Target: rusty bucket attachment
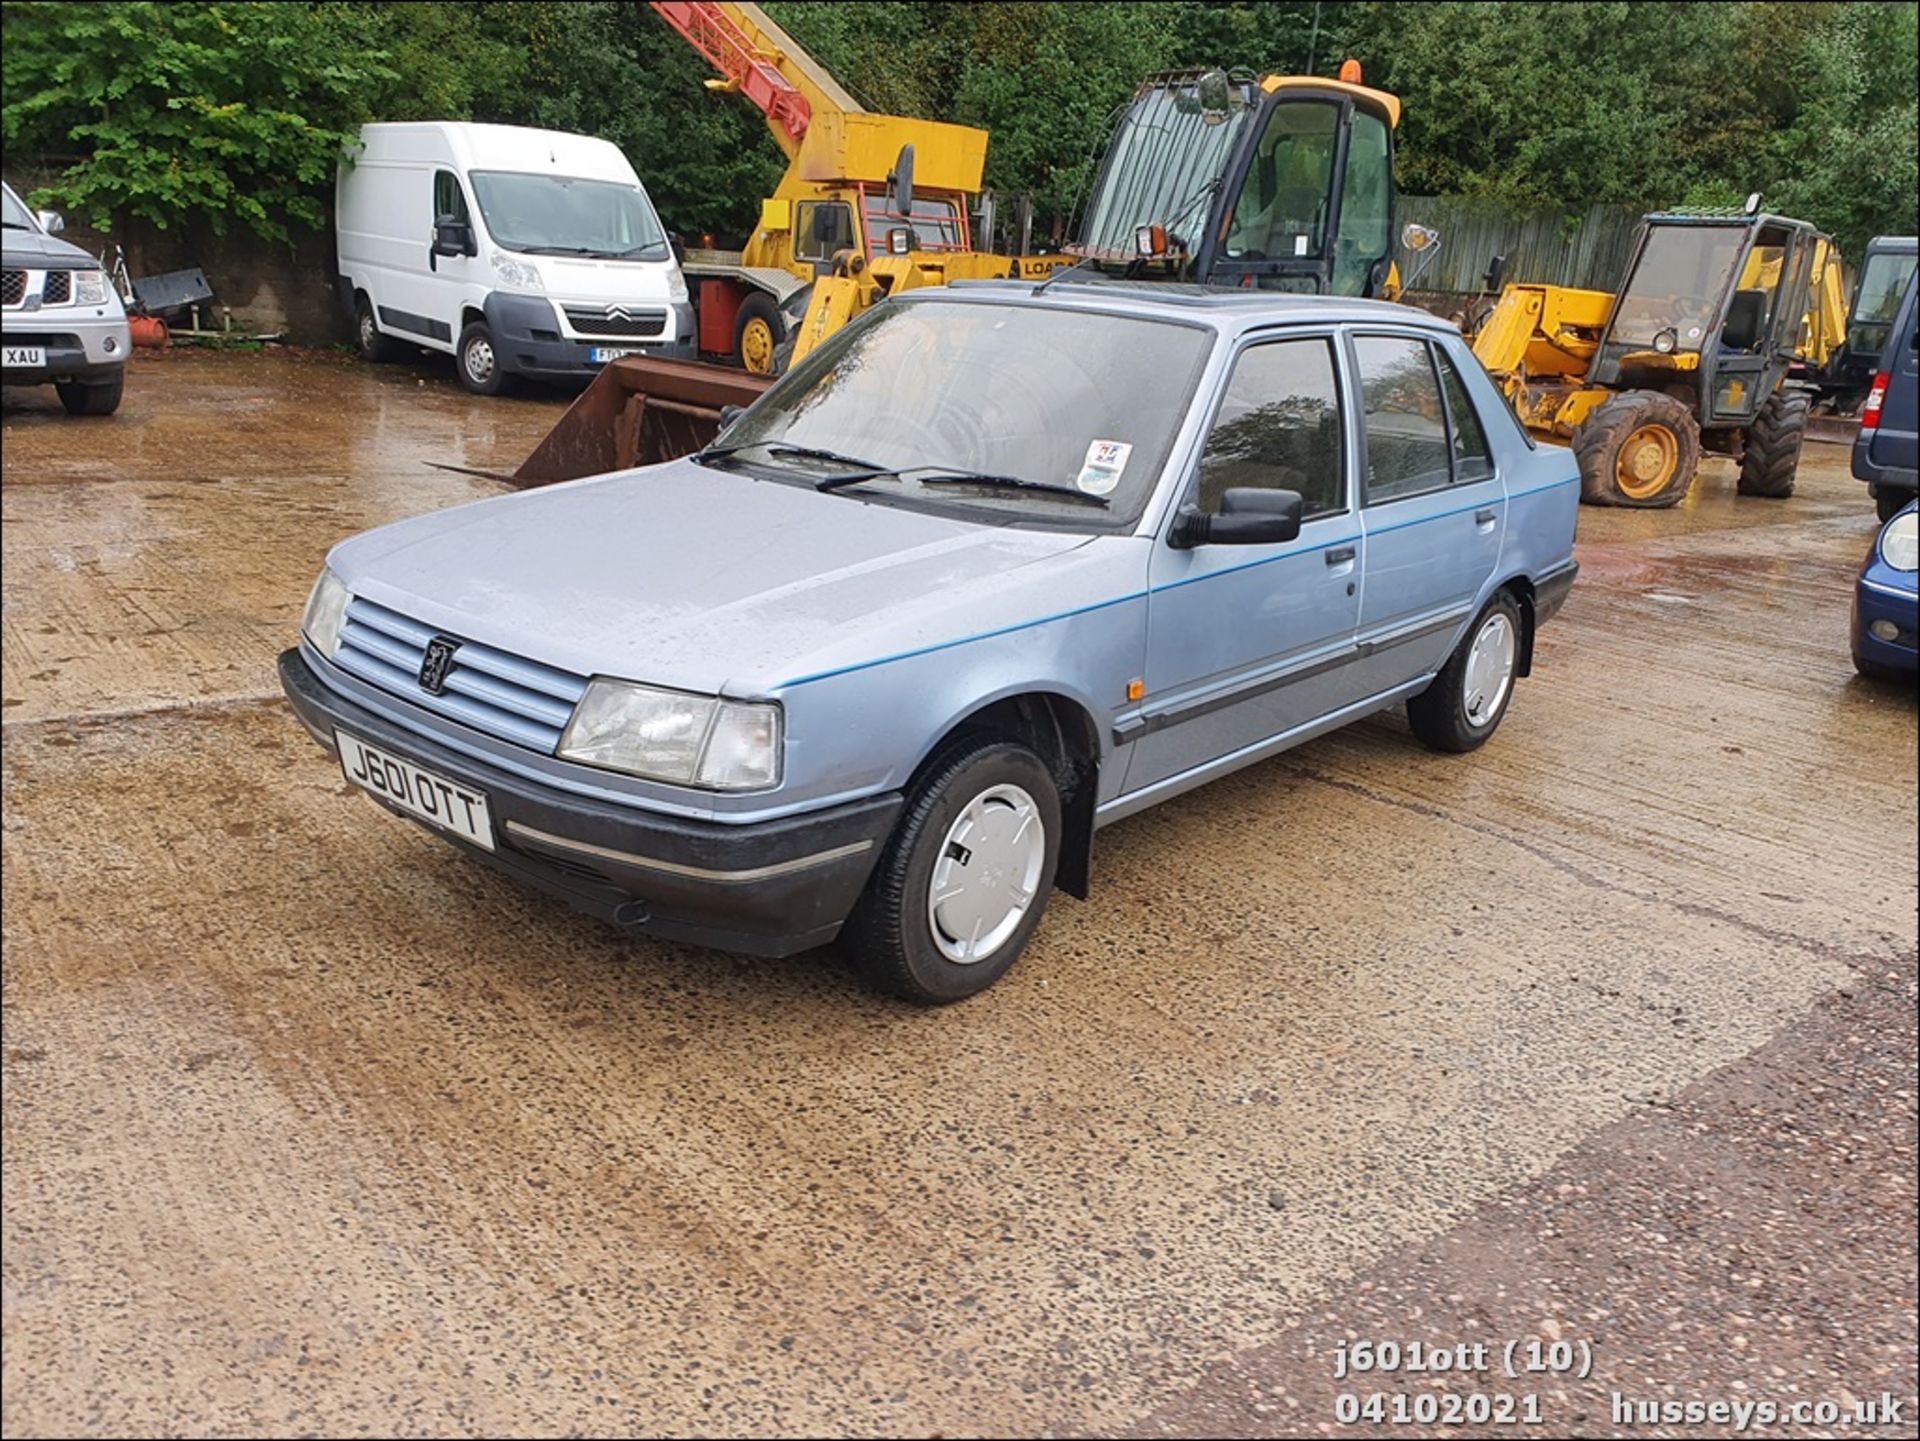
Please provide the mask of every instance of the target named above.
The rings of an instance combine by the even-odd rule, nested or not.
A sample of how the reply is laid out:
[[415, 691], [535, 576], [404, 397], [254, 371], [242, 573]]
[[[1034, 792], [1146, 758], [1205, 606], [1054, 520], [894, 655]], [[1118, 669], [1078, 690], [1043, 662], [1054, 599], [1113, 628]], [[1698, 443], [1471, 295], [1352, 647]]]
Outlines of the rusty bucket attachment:
[[719, 432], [721, 406], [750, 404], [774, 382], [772, 377], [695, 362], [627, 356], [610, 362], [573, 404], [513, 476], [522, 487], [544, 485], [674, 459], [709, 444]]

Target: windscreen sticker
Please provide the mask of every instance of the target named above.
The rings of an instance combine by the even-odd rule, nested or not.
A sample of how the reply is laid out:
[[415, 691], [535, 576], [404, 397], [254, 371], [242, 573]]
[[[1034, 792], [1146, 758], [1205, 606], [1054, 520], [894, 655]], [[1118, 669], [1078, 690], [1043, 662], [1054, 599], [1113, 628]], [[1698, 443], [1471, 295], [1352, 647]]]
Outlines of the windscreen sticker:
[[1131, 444], [1114, 440], [1096, 439], [1089, 446], [1076, 482], [1079, 490], [1092, 495], [1105, 496], [1116, 490], [1133, 448]]

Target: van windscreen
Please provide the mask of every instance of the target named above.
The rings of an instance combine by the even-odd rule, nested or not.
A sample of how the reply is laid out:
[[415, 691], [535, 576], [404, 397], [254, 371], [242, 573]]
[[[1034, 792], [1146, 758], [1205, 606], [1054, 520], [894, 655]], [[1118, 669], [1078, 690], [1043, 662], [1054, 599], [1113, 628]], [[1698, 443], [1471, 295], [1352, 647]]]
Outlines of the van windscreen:
[[542, 174], [478, 171], [471, 175], [475, 196], [489, 235], [503, 248], [528, 254], [559, 254], [637, 260], [666, 259], [670, 251], [665, 233], [643, 190], [631, 185]]

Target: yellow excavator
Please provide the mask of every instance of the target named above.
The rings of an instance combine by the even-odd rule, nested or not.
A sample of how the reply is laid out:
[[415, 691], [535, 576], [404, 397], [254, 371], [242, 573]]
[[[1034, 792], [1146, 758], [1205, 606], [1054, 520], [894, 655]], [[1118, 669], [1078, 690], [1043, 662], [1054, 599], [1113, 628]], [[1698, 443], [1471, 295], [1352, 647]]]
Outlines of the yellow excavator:
[[1487, 288], [1500, 298], [1472, 328], [1474, 352], [1493, 375], [1530, 434], [1574, 449], [1587, 503], [1646, 508], [1675, 506], [1690, 492], [1704, 449], [1726, 454], [1739, 461], [1739, 494], [1774, 498], [1791, 495], [1814, 392], [1812, 382], [1844, 339], [1847, 309], [1841, 261], [1831, 239], [1804, 221], [1760, 212], [1758, 194], [1740, 211], [1650, 214], [1642, 220], [1626, 275], [1615, 293], [1531, 283], [1501, 286], [1502, 260], [1490, 266]]

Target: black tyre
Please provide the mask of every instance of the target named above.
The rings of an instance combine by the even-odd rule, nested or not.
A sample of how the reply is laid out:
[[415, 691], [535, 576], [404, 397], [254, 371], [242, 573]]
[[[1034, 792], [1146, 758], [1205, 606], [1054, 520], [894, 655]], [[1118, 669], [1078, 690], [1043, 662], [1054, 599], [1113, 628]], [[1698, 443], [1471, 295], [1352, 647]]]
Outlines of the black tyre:
[[355, 308], [355, 328], [357, 348], [362, 359], [370, 363], [383, 363], [393, 360], [396, 354], [395, 343], [379, 329], [369, 299], [364, 294], [357, 296]]
[[1914, 499], [1914, 493], [1897, 491], [1881, 488], [1874, 495], [1876, 514], [1880, 522], [1884, 524], [1889, 521]]
[[1504, 591], [1496, 595], [1476, 619], [1428, 688], [1408, 702], [1409, 721], [1416, 736], [1432, 750], [1462, 754], [1478, 748], [1495, 732], [1510, 703], [1517, 676], [1523, 634], [1521, 610], [1513, 597]]
[[68, 415], [106, 416], [114, 413], [121, 403], [124, 387], [124, 370], [109, 380], [56, 382], [56, 392]]
[[497, 395], [507, 388], [509, 378], [503, 368], [489, 328], [483, 321], [473, 321], [462, 330], [456, 353], [456, 368], [461, 384], [471, 393], [479, 395]]
[[787, 329], [780, 310], [770, 295], [756, 291], [745, 299], [738, 310], [734, 335], [734, 356], [744, 369], [756, 374], [776, 374], [778, 347], [786, 339]]
[[1061, 831], [1061, 808], [1053, 776], [1038, 756], [1024, 745], [992, 736], [961, 737], [927, 763], [860, 899], [841, 934], [841, 946], [869, 983], [885, 992], [928, 1006], [959, 1001], [987, 989], [1014, 964], [1038, 925], [1054, 882]]
[[1740, 495], [1782, 499], [1794, 493], [1797, 469], [1811, 406], [1811, 393], [1799, 390], [1777, 390], [1764, 402], [1747, 432], [1738, 484]]
[[1699, 426], [1691, 410], [1673, 397], [1650, 391], [1627, 391], [1611, 398], [1589, 414], [1572, 435], [1572, 445], [1579, 468], [1583, 503], [1643, 508], [1672, 507], [1686, 496], [1697, 474], [1701, 452]]

